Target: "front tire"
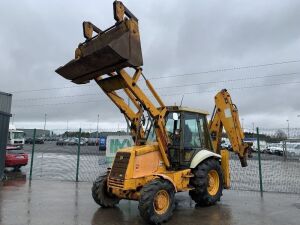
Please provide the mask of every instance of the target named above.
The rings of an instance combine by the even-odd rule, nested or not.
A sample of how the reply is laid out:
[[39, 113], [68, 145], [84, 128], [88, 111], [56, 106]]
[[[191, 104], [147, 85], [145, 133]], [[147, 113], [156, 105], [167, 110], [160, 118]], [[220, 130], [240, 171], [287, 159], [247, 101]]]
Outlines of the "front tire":
[[95, 202], [102, 207], [107, 208], [111, 208], [115, 206], [115, 205], [119, 203], [120, 199], [107, 191], [107, 175], [102, 175], [104, 176], [99, 176], [94, 182], [92, 188], [92, 196]]
[[222, 195], [223, 187], [223, 176], [220, 164], [216, 159], [211, 158], [206, 160], [198, 165], [193, 171], [194, 177], [190, 181], [191, 185], [196, 189], [191, 190], [189, 193], [192, 199], [200, 206], [207, 206], [214, 205], [218, 200], [219, 202]]
[[175, 207], [175, 202], [174, 197], [175, 191], [173, 185], [169, 181], [161, 179], [155, 179], [143, 187], [140, 193], [139, 207], [140, 214], [143, 219], [149, 223], [154, 224], [159, 224], [168, 221], [172, 215]]

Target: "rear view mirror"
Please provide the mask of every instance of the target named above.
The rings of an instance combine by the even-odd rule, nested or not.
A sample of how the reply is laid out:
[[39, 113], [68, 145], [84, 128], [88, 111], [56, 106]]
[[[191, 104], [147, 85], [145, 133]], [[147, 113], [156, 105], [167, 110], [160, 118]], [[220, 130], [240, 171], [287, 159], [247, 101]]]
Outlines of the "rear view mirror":
[[173, 120], [176, 121], [179, 119], [178, 116], [179, 118], [178, 113], [173, 113]]

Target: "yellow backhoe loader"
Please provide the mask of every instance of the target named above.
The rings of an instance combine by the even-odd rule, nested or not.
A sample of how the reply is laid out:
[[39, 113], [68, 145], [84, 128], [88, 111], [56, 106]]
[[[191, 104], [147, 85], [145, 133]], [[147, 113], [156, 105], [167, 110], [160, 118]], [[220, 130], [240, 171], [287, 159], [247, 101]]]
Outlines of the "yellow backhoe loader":
[[[84, 84], [93, 79], [104, 92], [121, 111], [130, 125], [131, 133], [135, 143], [133, 147], [125, 148], [118, 151], [114, 160], [112, 168], [108, 168], [107, 172], [97, 178], [92, 187], [92, 195], [96, 203], [103, 207], [114, 207], [122, 199], [137, 200], [139, 204], [140, 215], [147, 221], [154, 224], [159, 224], [168, 220], [171, 216], [175, 206], [174, 195], [178, 192], [188, 191], [192, 199], [198, 204], [204, 206], [214, 205], [222, 195], [222, 189], [230, 187], [229, 160], [229, 152], [220, 146], [223, 128], [224, 128], [232, 145], [233, 150], [239, 157], [243, 167], [247, 166], [247, 152], [249, 145], [243, 142], [244, 134], [241, 128], [237, 109], [226, 90], [220, 91], [215, 98], [215, 109], [209, 124], [206, 117], [209, 114], [205, 111], [178, 106], [166, 106], [142, 71], [143, 60], [139, 33], [138, 20], [120, 1], [115, 1], [113, 5], [116, 24], [105, 30], [100, 29], [90, 22], [83, 22], [83, 32], [86, 40], [75, 49], [75, 59], [56, 70], [58, 74], [78, 84]], [[143, 79], [152, 96], [153, 101], [138, 85], [141, 79]], [[133, 104], [129, 104], [120, 96], [121, 92], [125, 93]], [[128, 70], [133, 71], [131, 76]]]

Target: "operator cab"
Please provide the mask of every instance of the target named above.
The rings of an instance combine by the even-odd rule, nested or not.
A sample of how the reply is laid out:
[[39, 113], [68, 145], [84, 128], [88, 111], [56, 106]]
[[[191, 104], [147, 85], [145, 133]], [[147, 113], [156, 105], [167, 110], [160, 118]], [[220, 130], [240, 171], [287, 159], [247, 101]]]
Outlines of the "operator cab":
[[[212, 149], [212, 145], [209, 133], [208, 127], [208, 123], [206, 117], [208, 114], [208, 112], [184, 107], [173, 106], [171, 107], [167, 107], [168, 111], [165, 119], [166, 123], [166, 131], [167, 129], [170, 144], [168, 147], [168, 157], [169, 157], [172, 169], [176, 170], [180, 169], [189, 168], [192, 160], [197, 153], [203, 149], [210, 150]], [[152, 141], [154, 136], [150, 134]]]

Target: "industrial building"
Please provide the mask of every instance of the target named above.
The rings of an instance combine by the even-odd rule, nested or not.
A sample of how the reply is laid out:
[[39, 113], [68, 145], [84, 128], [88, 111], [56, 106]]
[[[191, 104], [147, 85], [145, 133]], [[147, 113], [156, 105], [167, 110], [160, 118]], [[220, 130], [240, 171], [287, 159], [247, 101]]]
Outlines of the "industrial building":
[[7, 138], [9, 127], [9, 120], [11, 116], [11, 109], [12, 95], [7, 93], [0, 92], [0, 180], [2, 180], [4, 174], [5, 162], [5, 151], [7, 142]]
[[[40, 129], [36, 129], [36, 136], [37, 138], [42, 137], [51, 137], [51, 131], [49, 130]], [[24, 132], [25, 139], [26, 138], [31, 138], [33, 137], [34, 129], [24, 129], [18, 128], [16, 129]]]

